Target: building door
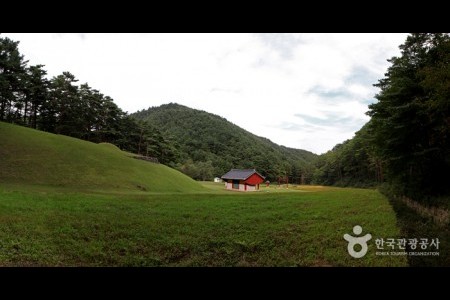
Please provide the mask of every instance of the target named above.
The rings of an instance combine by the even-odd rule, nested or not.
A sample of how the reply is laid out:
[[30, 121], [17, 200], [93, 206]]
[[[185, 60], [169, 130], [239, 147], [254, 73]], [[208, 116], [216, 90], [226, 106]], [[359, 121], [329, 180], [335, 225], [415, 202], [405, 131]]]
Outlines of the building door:
[[239, 180], [233, 180], [232, 187], [234, 189], [239, 189]]

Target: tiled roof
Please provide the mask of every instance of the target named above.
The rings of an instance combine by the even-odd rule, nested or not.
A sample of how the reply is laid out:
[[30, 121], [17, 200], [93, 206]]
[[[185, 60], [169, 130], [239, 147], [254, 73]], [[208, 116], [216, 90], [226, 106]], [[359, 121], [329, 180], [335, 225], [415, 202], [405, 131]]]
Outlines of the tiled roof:
[[241, 180], [245, 180], [255, 173], [256, 173], [263, 178], [266, 178], [260, 174], [254, 169], [232, 169], [221, 177], [223, 179], [230, 179]]

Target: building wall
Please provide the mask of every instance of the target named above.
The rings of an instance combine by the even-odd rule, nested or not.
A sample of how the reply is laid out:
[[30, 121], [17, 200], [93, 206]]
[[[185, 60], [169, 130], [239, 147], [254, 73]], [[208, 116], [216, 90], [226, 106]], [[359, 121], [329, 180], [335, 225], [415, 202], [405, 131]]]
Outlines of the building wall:
[[261, 184], [264, 180], [264, 178], [263, 178], [256, 173], [255, 173], [252, 175], [248, 178], [247, 177], [246, 183], [254, 185], [259, 184]]
[[256, 186], [247, 185], [247, 191], [256, 191]]
[[256, 186], [247, 185], [245, 188], [245, 184], [242, 180], [241, 182], [240, 180], [239, 189], [233, 189], [232, 181], [225, 183], [225, 188], [230, 190], [239, 191], [256, 191], [258, 190]]

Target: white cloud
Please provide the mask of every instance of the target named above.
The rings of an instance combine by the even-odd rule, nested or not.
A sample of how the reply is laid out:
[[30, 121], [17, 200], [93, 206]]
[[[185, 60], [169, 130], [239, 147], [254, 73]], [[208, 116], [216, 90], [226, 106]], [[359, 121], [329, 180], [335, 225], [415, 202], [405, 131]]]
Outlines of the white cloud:
[[[399, 54], [398, 46], [405, 41], [406, 34], [3, 34], [20, 42], [20, 51], [33, 64], [45, 64], [50, 76], [55, 76], [64, 71], [70, 71], [82, 82], [88, 82], [91, 86], [112, 97], [121, 108], [130, 112], [170, 102], [175, 102], [220, 115], [249, 131], [283, 145], [322, 153], [353, 135], [369, 118], [364, 114], [377, 90], [371, 85], [384, 76], [388, 64], [386, 59]], [[306, 120], [297, 114], [312, 117]]]

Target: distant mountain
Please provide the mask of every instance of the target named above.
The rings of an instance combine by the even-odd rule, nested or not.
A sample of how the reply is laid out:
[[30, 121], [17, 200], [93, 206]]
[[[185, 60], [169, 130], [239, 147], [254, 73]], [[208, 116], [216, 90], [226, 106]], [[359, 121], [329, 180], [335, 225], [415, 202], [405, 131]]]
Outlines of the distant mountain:
[[179, 151], [178, 168], [197, 179], [207, 179], [200, 175], [195, 176], [189, 168], [210, 168], [211, 176], [220, 176], [232, 168], [255, 168], [270, 180], [275, 180], [280, 176], [288, 175], [291, 181], [300, 182], [302, 175], [307, 181], [313, 169], [312, 162], [318, 157], [314, 153], [304, 150], [290, 148], [278, 145], [265, 138], [257, 136], [247, 131], [219, 116], [207, 112], [193, 109], [176, 103], [171, 103], [136, 112], [131, 116], [137, 119], [146, 121], [157, 128], [163, 135], [174, 143], [175, 147]]

